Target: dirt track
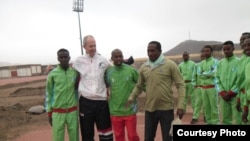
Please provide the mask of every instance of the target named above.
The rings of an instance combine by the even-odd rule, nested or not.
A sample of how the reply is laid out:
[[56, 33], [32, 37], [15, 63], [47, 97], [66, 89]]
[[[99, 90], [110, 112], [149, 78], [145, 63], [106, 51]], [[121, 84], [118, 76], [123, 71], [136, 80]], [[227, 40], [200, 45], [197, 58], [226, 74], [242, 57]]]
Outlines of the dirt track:
[[27, 113], [28, 109], [32, 106], [37, 105], [42, 105], [44, 101], [44, 97], [45, 93], [44, 89], [45, 87], [45, 78], [47, 78], [43, 76], [41, 77], [30, 77], [24, 78], [4, 79], [0, 79], [0, 113], [1, 111], [0, 118], [0, 141], [5, 141], [10, 140], [30, 130], [34, 127], [38, 125], [43, 125], [47, 124], [47, 118], [45, 114], [37, 115], [32, 115]]

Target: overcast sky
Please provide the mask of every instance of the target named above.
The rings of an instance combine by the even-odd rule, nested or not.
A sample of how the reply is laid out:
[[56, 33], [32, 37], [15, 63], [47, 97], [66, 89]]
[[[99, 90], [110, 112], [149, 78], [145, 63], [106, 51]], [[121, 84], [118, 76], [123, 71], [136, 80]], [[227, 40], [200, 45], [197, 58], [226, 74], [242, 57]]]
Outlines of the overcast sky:
[[[135, 58], [147, 57], [147, 43], [153, 40], [157, 40], [161, 42], [163, 52], [165, 52], [182, 42], [189, 39], [195, 40], [216, 41], [222, 41], [231, 40], [237, 43], [242, 32], [250, 31], [250, 0], [84, 0], [84, 12], [80, 13], [81, 31], [83, 36], [91, 34], [96, 38], [98, 52], [109, 59], [111, 51], [116, 48], [122, 49], [125, 59], [132, 55]], [[42, 64], [54, 64], [58, 62], [56, 53], [59, 48], [67, 48], [70, 52], [72, 61], [81, 54], [78, 17], [77, 13], [72, 11], [73, 0], [0, 0], [0, 62], [4, 62], [26, 64], [31, 64], [35, 63]]]

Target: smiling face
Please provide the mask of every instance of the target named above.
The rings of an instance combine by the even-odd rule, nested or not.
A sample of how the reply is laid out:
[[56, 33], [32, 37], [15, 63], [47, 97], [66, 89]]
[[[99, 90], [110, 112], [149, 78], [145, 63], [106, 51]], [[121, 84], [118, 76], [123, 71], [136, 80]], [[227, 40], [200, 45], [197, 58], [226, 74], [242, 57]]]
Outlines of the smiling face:
[[117, 49], [113, 50], [111, 55], [113, 56], [111, 58], [115, 66], [121, 66], [123, 62], [124, 58], [123, 60], [123, 55], [121, 50]]
[[87, 37], [86, 37], [85, 41], [83, 46], [84, 46], [85, 49], [87, 54], [89, 54], [89, 56], [93, 57], [95, 55], [96, 51], [96, 42], [94, 38], [95, 37], [89, 36]]
[[244, 51], [247, 56], [250, 56], [250, 38], [246, 39], [245, 39], [243, 43], [243, 45]]
[[245, 39], [249, 38], [249, 35], [247, 34], [243, 34], [240, 38], [240, 45], [243, 50], [244, 50], [244, 45], [243, 44]]

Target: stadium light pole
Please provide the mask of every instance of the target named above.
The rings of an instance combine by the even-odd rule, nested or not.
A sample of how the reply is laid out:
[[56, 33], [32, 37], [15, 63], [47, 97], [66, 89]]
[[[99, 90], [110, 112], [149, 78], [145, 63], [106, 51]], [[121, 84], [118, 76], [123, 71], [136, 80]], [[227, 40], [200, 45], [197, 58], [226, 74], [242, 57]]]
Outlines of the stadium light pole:
[[79, 12], [83, 12], [83, 4], [84, 0], [73, 0], [73, 11], [78, 13], [79, 28], [80, 35], [80, 39], [81, 53], [83, 56], [83, 51], [82, 40], [81, 29], [80, 14]]

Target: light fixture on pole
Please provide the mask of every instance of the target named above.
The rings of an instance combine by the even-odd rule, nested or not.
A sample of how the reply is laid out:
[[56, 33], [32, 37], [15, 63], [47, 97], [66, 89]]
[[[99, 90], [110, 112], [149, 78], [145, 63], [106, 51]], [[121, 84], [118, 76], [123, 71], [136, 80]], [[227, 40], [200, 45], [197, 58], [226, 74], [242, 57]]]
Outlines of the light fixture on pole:
[[82, 38], [81, 31], [81, 29], [80, 16], [79, 12], [83, 12], [83, 0], [73, 0], [73, 11], [78, 13], [79, 28], [80, 36], [80, 42], [81, 50], [81, 54], [83, 54]]

